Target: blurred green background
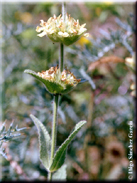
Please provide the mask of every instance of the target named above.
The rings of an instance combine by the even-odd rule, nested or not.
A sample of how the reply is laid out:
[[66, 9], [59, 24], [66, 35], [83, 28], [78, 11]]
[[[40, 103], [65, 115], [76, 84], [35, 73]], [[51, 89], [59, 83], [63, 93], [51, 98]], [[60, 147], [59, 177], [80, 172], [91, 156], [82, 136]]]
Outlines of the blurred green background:
[[[82, 38], [71, 46], [65, 48], [65, 66], [79, 78], [85, 78], [87, 81], [78, 85], [73, 91], [68, 94], [61, 96], [59, 104], [58, 117], [57, 147], [65, 140], [77, 122], [81, 120], [86, 120], [87, 124], [81, 130], [73, 141], [69, 146], [66, 160], [67, 168], [67, 180], [128, 180], [128, 168], [129, 162], [128, 157], [129, 147], [129, 139], [128, 135], [129, 131], [128, 121], [134, 121], [134, 108], [135, 106], [131, 86], [135, 81], [135, 72], [128, 67], [125, 62], [125, 58], [132, 57], [134, 50], [134, 43], [135, 33], [134, 22], [135, 10], [134, 3], [130, 3], [116, 4], [108, 2], [100, 3], [71, 3], [67, 2], [67, 12], [74, 18], [79, 20], [80, 24], [86, 23], [86, 27], [90, 35], [89, 39]], [[51, 42], [47, 37], [39, 38], [35, 29], [39, 25], [41, 18], [45, 21], [54, 14], [58, 16], [61, 12], [61, 3], [33, 3], [3, 3], [1, 20], [2, 24], [2, 33], [1, 37], [2, 47], [2, 74], [3, 78], [2, 93], [2, 118], [8, 126], [12, 121], [20, 127], [28, 127], [22, 133], [20, 137], [3, 144], [8, 158], [2, 158], [2, 180], [47, 180], [47, 173], [43, 166], [39, 160], [38, 136], [36, 128], [29, 116], [31, 113], [41, 120], [51, 133], [52, 111], [52, 102], [53, 96], [47, 92], [41, 83], [23, 72], [26, 68], [37, 72], [49, 69], [49, 67], [57, 65], [59, 60], [59, 44]]]

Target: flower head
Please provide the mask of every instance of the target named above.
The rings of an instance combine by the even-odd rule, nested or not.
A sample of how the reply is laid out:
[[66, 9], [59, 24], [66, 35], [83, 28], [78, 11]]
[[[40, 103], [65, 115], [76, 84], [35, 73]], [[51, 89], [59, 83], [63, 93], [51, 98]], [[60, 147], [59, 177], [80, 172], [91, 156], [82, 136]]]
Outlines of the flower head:
[[26, 73], [30, 74], [39, 80], [44, 84], [46, 88], [50, 93], [57, 94], [62, 94], [67, 93], [73, 89], [81, 80], [82, 79], [76, 79], [76, 77], [71, 72], [67, 70], [63, 70], [63, 72], [60, 72], [60, 69], [56, 66], [57, 67], [52, 67], [48, 70], [36, 73], [33, 71], [29, 70], [25, 70], [25, 74]]
[[38, 34], [39, 37], [42, 37], [46, 35], [54, 42], [60, 42], [68, 46], [68, 45], [72, 44], [79, 39], [82, 35], [86, 37], [90, 36], [89, 35], [88, 33], [84, 33], [88, 30], [85, 27], [86, 24], [81, 25], [79, 24], [79, 20], [76, 21], [75, 19], [67, 15], [66, 16], [64, 21], [63, 18], [60, 14], [57, 18], [54, 14], [54, 16], [49, 18], [47, 22], [44, 22], [42, 19], [40, 25], [42, 27], [37, 26], [36, 31], [41, 34]]

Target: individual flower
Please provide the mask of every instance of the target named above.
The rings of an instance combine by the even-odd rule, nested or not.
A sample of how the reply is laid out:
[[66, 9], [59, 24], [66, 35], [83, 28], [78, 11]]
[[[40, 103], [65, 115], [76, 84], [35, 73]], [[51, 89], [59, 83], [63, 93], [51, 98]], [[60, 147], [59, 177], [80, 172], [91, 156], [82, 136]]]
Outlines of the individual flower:
[[37, 73], [31, 70], [25, 70], [24, 72], [29, 74], [33, 76], [42, 82], [45, 86], [48, 91], [53, 94], [62, 94], [67, 93], [73, 89], [81, 80], [82, 79], [76, 79], [76, 77], [71, 72], [67, 70], [63, 70], [61, 73], [60, 70], [56, 65], [56, 67], [52, 67], [48, 70], [40, 72]]
[[60, 42], [68, 46], [69, 45], [73, 44], [75, 42], [82, 36], [88, 37], [89, 35], [88, 33], [84, 33], [88, 30], [85, 27], [86, 24], [80, 25], [78, 19], [77, 21], [69, 15], [70, 16], [66, 15], [64, 20], [63, 17], [64, 16], [59, 15], [57, 18], [55, 14], [54, 16], [49, 18], [47, 22], [42, 21], [44, 20], [39, 20], [41, 21], [40, 26], [42, 27], [37, 26], [36, 31], [41, 34], [38, 34], [39, 37], [42, 37], [46, 35], [54, 42]]
[[[81, 38], [75, 43], [78, 45], [82, 47], [83, 49], [84, 45], [88, 45], [92, 46], [92, 42], [86, 37], [85, 36], [81, 36]], [[90, 37], [91, 37], [91, 36], [90, 35]]]

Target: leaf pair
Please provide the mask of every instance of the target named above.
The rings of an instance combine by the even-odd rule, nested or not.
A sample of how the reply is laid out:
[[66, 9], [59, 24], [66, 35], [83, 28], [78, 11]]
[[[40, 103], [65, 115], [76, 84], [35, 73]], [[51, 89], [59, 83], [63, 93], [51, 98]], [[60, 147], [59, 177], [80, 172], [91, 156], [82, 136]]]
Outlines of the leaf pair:
[[[64, 172], [63, 168], [64, 170], [63, 166], [66, 167], [62, 164], [64, 164], [66, 152], [67, 148], [69, 144], [76, 135], [81, 128], [86, 122], [87, 121], [81, 121], [77, 124], [76, 125], [72, 132], [69, 136], [62, 144], [58, 149], [55, 154], [51, 165], [50, 162], [50, 156], [51, 144], [51, 140], [48, 132], [43, 124], [36, 117], [31, 114], [30, 116], [33, 121], [35, 124], [38, 130], [39, 136], [39, 141], [40, 155], [40, 159], [45, 168], [50, 172], [53, 172], [57, 170], [59, 171], [58, 172], [61, 172], [61, 168]], [[55, 174], [55, 178], [57, 177], [57, 171]], [[58, 169], [60, 168], [60, 171]]]

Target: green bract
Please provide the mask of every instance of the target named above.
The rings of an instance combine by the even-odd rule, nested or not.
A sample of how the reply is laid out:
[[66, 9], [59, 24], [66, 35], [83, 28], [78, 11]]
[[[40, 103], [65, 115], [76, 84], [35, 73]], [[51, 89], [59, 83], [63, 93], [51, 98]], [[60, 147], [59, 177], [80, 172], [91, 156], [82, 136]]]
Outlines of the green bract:
[[75, 42], [82, 36], [88, 37], [89, 35], [88, 33], [84, 33], [88, 30], [85, 27], [86, 24], [81, 25], [79, 24], [79, 20], [76, 21], [75, 19], [67, 15], [63, 18], [60, 14], [57, 18], [54, 14], [54, 16], [49, 18], [47, 22], [44, 22], [42, 19], [40, 25], [42, 27], [37, 26], [36, 31], [40, 33], [40, 34], [37, 35], [40, 37], [42, 37], [46, 35], [54, 42], [60, 42], [68, 46], [69, 45], [73, 44]]
[[80, 79], [76, 79], [74, 75], [69, 71], [67, 70], [63, 70], [62, 74], [59, 69], [56, 67], [51, 67], [49, 70], [40, 72], [37, 73], [31, 70], [25, 70], [24, 72], [29, 74], [33, 76], [43, 83], [48, 91], [53, 94], [64, 94], [70, 92], [80, 81]]

